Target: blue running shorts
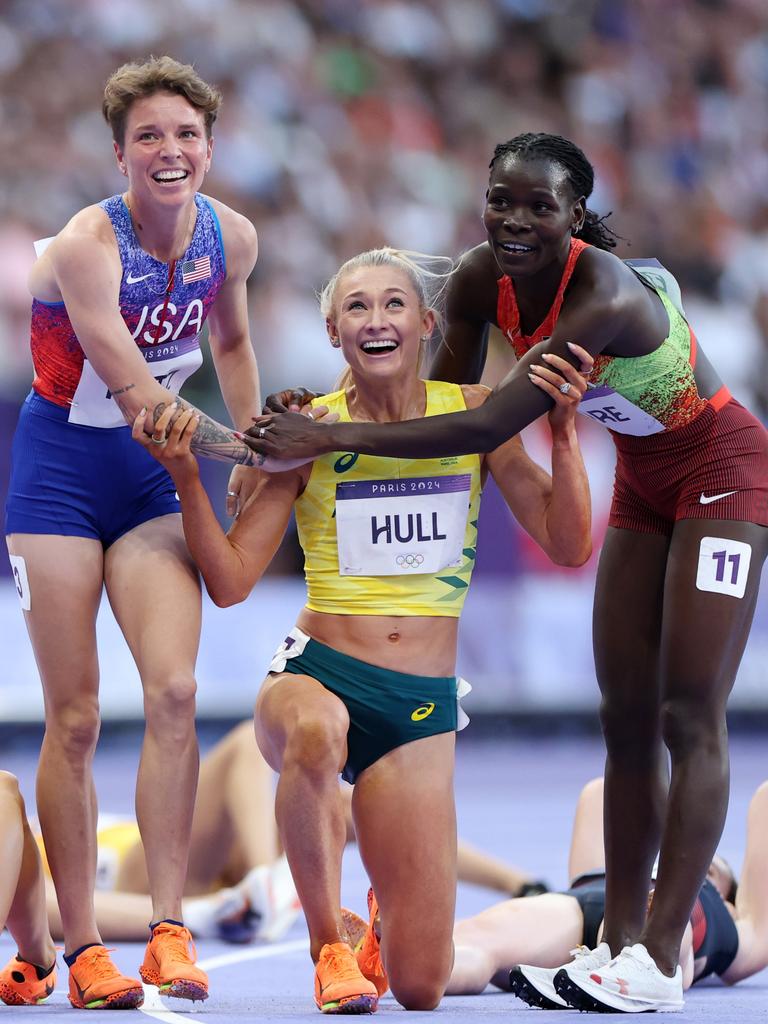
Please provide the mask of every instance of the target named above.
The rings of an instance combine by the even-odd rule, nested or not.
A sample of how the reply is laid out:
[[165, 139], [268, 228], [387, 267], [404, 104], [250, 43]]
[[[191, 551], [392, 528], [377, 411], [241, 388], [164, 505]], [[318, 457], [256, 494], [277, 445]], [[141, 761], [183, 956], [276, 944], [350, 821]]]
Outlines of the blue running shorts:
[[93, 538], [100, 541], [105, 549], [130, 530], [144, 522], [171, 513], [180, 513], [180, 506], [171, 477], [132, 437], [130, 427], [101, 428], [71, 424], [68, 420], [68, 409], [51, 402], [33, 391], [27, 397], [21, 410], [11, 452], [11, 471], [6, 508], [5, 534], [52, 534]]

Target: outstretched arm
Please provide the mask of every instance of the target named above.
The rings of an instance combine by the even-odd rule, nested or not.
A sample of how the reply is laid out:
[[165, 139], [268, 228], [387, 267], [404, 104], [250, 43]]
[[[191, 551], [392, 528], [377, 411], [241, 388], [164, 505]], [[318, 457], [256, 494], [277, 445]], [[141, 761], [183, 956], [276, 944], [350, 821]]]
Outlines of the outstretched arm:
[[481, 407], [469, 411], [386, 424], [351, 422], [329, 425], [314, 425], [294, 414], [261, 418], [248, 434], [248, 443], [255, 451], [279, 457], [309, 457], [336, 450], [397, 457], [426, 458], [492, 451], [553, 406], [554, 401], [529, 379], [530, 365], [542, 362], [542, 353], [549, 352], [576, 366], [577, 360], [566, 345], [573, 341], [594, 356], [608, 346], [625, 323], [627, 313], [626, 298], [617, 272], [596, 275], [586, 280], [578, 292], [574, 290], [569, 296], [552, 337], [531, 349]]

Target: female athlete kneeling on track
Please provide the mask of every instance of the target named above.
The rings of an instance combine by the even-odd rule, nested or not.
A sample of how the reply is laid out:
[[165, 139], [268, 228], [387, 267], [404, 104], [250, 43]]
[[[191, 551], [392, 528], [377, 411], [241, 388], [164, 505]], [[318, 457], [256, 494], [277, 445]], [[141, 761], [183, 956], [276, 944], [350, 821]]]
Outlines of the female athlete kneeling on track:
[[[478, 509], [483, 478], [490, 470], [516, 518], [556, 563], [580, 566], [591, 552], [588, 484], [576, 438], [574, 415], [592, 360], [579, 349], [583, 373], [556, 356], [551, 363], [571, 383], [565, 394], [554, 385], [563, 379], [545, 366], [537, 374], [539, 387], [556, 402], [551, 414], [553, 478], [531, 461], [516, 438], [488, 455], [418, 461], [331, 453], [299, 469], [263, 477], [227, 536], [222, 532], [202, 488], [187, 436], [194, 431], [194, 411], [179, 416], [164, 447], [149, 445], [139, 415], [133, 434], [171, 472], [179, 493], [187, 542], [216, 604], [228, 605], [244, 600], [274, 555], [294, 509], [305, 559], [308, 599], [296, 625], [276, 652], [256, 706], [256, 731], [264, 757], [280, 774], [275, 804], [279, 828], [308, 924], [316, 970], [316, 1003], [324, 1013], [372, 1012], [388, 985], [405, 1008], [430, 1009], [439, 1003], [451, 972], [456, 872], [456, 830], [452, 778], [458, 713], [455, 668], [457, 623], [474, 563]], [[365, 253], [346, 262], [323, 292], [322, 307], [332, 345], [340, 347], [349, 365], [345, 387], [321, 400], [341, 420], [397, 421], [475, 407], [487, 399], [488, 388], [426, 381], [418, 377], [422, 350], [436, 323], [427, 288], [445, 280], [405, 253], [385, 248]], [[354, 784], [353, 813], [361, 855], [381, 906], [370, 895], [371, 925], [355, 958], [340, 910], [340, 872], [345, 830], [337, 773]]]

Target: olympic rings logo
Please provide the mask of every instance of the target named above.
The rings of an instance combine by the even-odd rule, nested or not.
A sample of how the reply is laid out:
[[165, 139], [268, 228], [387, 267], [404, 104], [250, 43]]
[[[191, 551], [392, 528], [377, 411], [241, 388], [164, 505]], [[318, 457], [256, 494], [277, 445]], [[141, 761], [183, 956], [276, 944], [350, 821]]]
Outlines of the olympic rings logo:
[[415, 568], [424, 563], [424, 556], [419, 553], [408, 553], [406, 554], [398, 555], [396, 558], [396, 562], [399, 567]]

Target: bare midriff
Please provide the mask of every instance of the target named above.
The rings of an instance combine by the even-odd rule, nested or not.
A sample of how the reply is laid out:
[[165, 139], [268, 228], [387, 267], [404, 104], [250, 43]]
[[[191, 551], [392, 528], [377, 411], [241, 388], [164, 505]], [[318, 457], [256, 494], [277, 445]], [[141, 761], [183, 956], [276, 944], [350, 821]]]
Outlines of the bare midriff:
[[455, 675], [458, 618], [429, 616], [379, 616], [327, 614], [303, 608], [296, 624], [313, 639], [349, 656], [389, 670], [417, 675], [445, 677]]

